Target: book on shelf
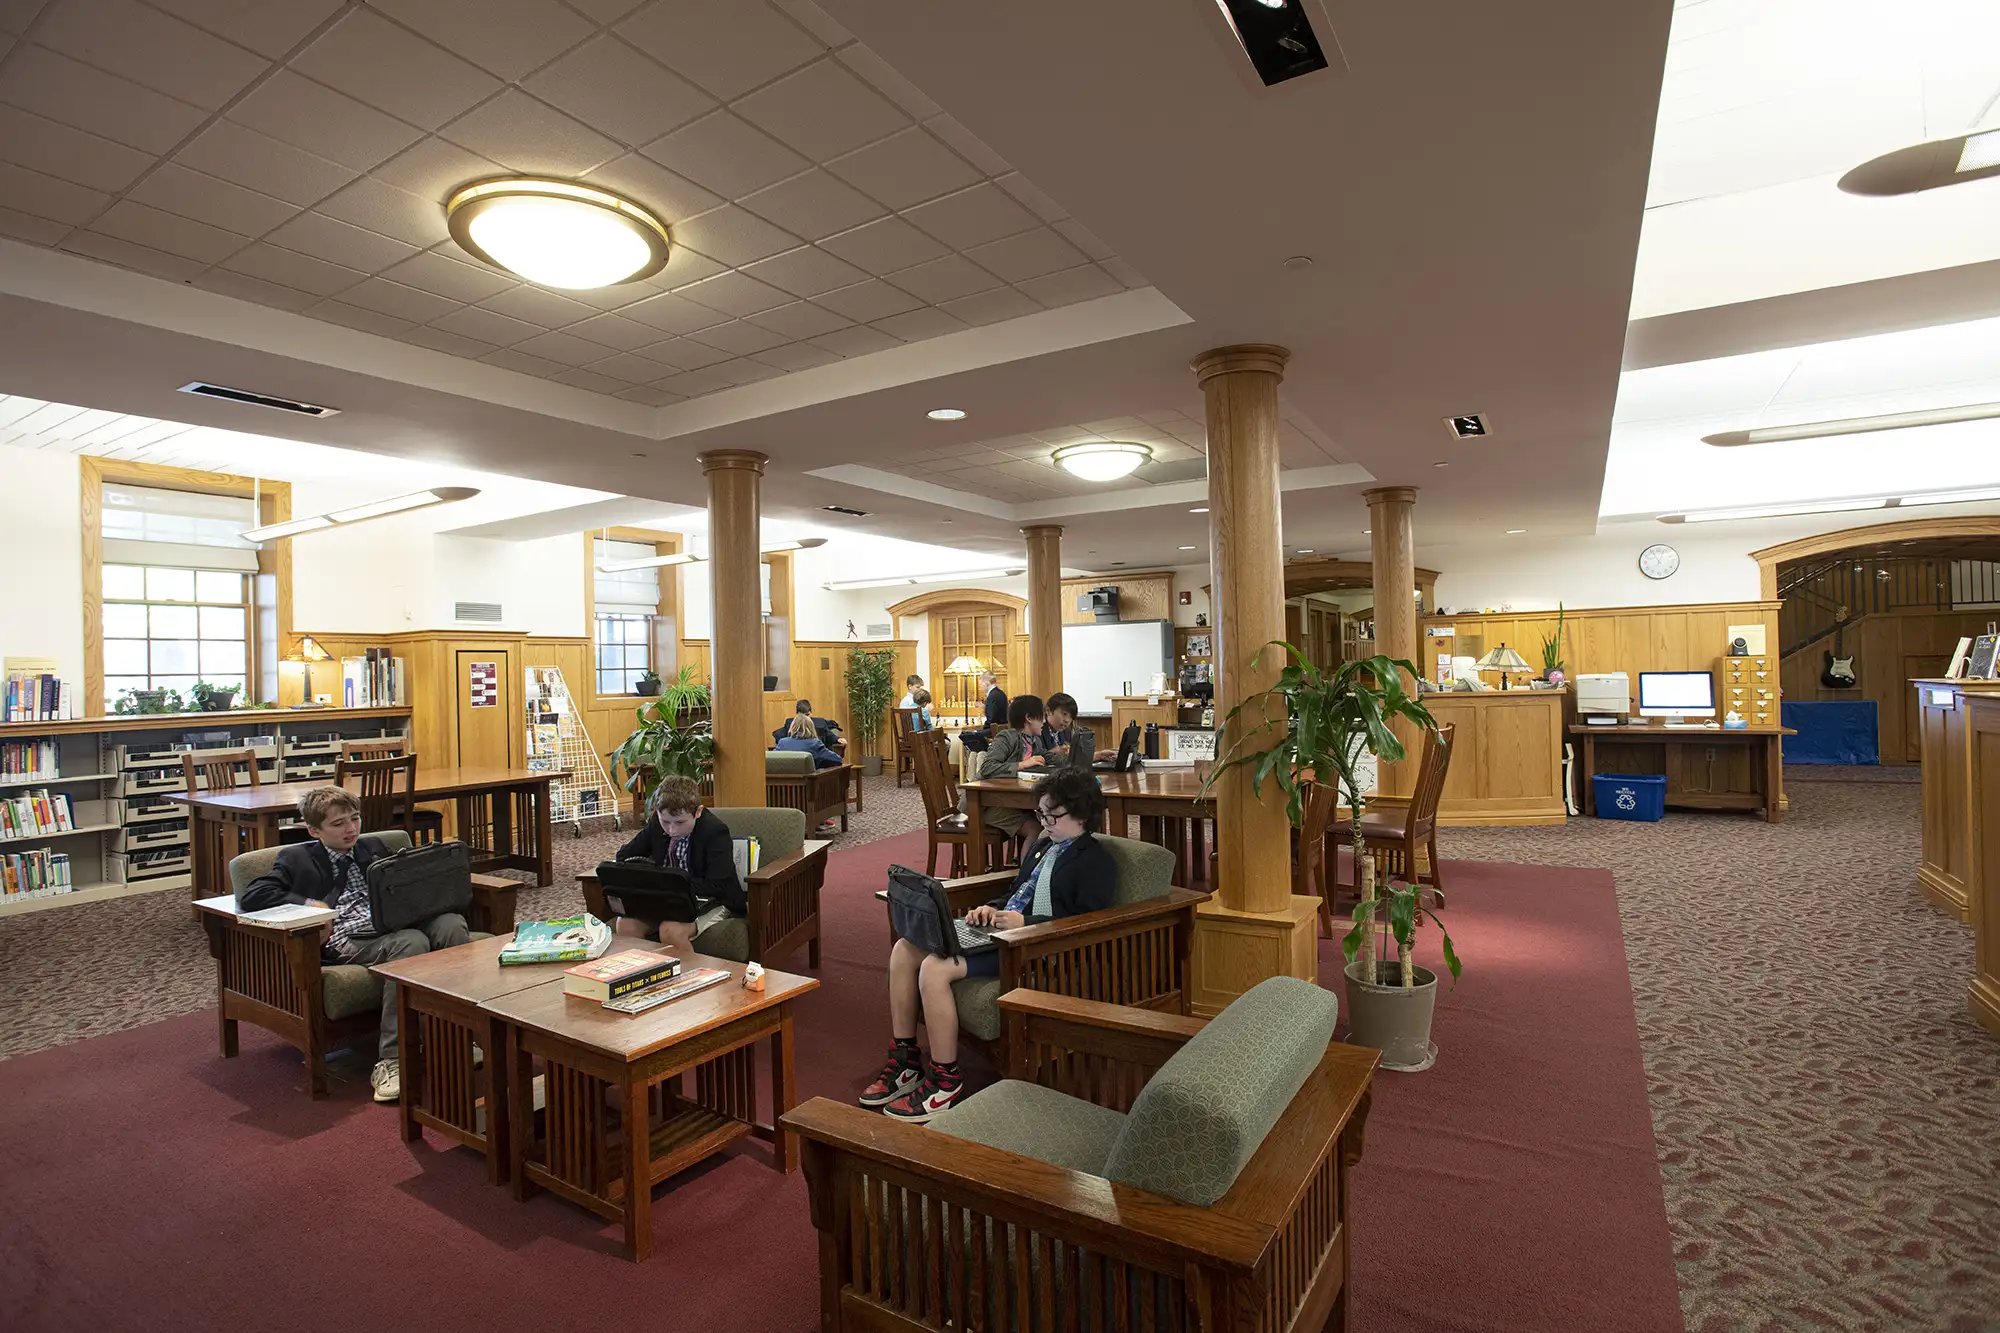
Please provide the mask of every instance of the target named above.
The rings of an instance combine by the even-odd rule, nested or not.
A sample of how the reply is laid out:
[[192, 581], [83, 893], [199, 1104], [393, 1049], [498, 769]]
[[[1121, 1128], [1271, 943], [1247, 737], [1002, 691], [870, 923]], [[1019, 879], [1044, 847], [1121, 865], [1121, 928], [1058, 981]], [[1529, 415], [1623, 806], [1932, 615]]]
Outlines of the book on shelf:
[[30, 778], [54, 779], [60, 776], [59, 747], [56, 741], [51, 739], [0, 743], [0, 777], [11, 780]]
[[9, 838], [53, 834], [72, 830], [76, 825], [71, 797], [66, 793], [53, 793], [43, 788], [0, 799], [0, 837]]
[[9, 722], [66, 720], [74, 718], [73, 694], [70, 686], [51, 671], [30, 671], [14, 669], [11, 665], [6, 676], [4, 698], [0, 700], [0, 719]]
[[673, 978], [681, 969], [681, 961], [673, 955], [645, 950], [627, 950], [577, 964], [565, 970], [563, 983], [566, 994], [603, 1003], [631, 995]]
[[504, 965], [586, 961], [599, 958], [607, 952], [613, 939], [611, 926], [586, 913], [543, 921], [524, 921], [517, 924], [513, 938], [500, 953], [499, 962]]
[[733, 974], [727, 970], [714, 968], [697, 968], [684, 971], [674, 979], [605, 1003], [603, 1008], [627, 1015], [635, 1015], [693, 992], [729, 980]]
[[363, 655], [342, 658], [342, 704], [347, 707], [374, 707], [398, 705], [408, 702], [405, 662], [386, 647], [366, 649]]
[[70, 892], [74, 888], [71, 859], [68, 854], [44, 849], [0, 855], [0, 900], [11, 901], [19, 899], [47, 897]]

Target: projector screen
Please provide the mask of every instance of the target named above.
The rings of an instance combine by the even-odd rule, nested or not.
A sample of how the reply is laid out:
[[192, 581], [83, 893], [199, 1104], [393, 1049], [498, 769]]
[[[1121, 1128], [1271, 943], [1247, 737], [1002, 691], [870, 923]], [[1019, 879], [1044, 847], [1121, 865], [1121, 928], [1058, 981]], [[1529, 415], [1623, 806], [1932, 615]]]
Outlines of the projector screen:
[[1076, 697], [1081, 713], [1105, 715], [1111, 712], [1110, 696], [1124, 692], [1124, 683], [1130, 681], [1133, 693], [1147, 693], [1154, 673], [1166, 673], [1168, 690], [1175, 688], [1173, 625], [1166, 619], [1098, 624], [1074, 624], [1062, 626], [1064, 690]]

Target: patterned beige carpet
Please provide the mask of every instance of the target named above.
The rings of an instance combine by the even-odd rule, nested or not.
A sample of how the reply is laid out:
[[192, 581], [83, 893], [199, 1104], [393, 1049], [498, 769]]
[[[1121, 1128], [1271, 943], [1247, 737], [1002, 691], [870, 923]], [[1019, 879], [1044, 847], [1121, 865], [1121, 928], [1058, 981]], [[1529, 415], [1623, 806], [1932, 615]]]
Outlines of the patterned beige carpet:
[[[1988, 1333], [2000, 1329], [2000, 1045], [1967, 1017], [1962, 990], [1971, 966], [1970, 932], [1933, 911], [1915, 890], [1918, 788], [1901, 772], [1788, 772], [1792, 818], [1775, 828], [1741, 816], [1672, 815], [1657, 825], [1578, 820], [1560, 828], [1447, 831], [1445, 857], [1610, 868], [1616, 875], [1687, 1325], [1692, 1333], [1819, 1329]], [[208, 1007], [214, 992], [201, 935], [182, 902], [159, 895], [0, 919], [0, 1059]], [[558, 835], [558, 884], [523, 894], [523, 915], [549, 914], [581, 906], [568, 874], [611, 853], [625, 834]], [[920, 827], [917, 795], [880, 779], [835, 849]], [[1579, 1276], [1616, 1281], [1618, 1255], [1579, 1256]]]

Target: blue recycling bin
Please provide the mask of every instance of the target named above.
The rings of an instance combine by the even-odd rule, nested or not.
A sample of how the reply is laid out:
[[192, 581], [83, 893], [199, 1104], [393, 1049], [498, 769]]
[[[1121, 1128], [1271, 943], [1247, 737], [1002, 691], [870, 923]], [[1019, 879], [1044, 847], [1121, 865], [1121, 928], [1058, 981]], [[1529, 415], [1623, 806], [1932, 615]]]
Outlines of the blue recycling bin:
[[1597, 774], [1593, 776], [1595, 813], [1598, 818], [1657, 823], [1664, 816], [1666, 779], [1664, 775]]

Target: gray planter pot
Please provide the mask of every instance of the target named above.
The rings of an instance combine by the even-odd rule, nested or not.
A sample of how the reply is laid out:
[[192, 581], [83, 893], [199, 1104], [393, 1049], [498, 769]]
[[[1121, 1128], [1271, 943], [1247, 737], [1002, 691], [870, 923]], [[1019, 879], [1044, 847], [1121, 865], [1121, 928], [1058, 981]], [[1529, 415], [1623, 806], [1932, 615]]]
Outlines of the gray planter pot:
[[1418, 966], [1413, 987], [1406, 989], [1400, 983], [1400, 969], [1393, 962], [1381, 965], [1378, 974], [1387, 985], [1364, 978], [1360, 962], [1346, 965], [1350, 1044], [1380, 1049], [1382, 1068], [1403, 1072], [1420, 1072], [1431, 1067], [1436, 1058], [1436, 1046], [1429, 1040], [1435, 1001], [1436, 975]]
[[873, 777], [880, 776], [883, 770], [883, 758], [878, 755], [866, 755], [859, 760], [860, 769], [864, 776]]

